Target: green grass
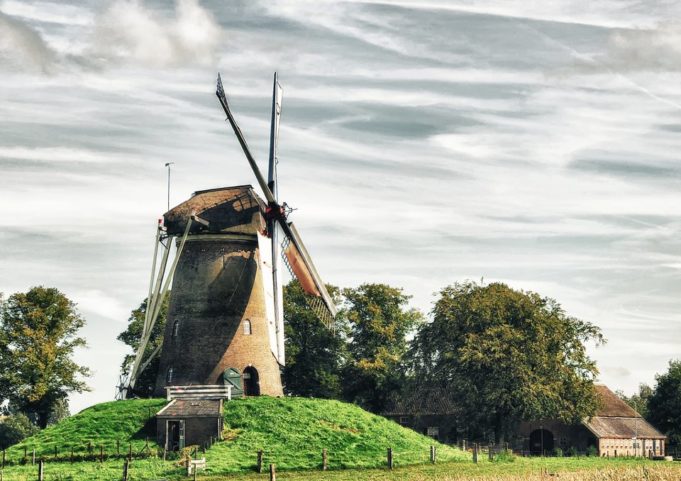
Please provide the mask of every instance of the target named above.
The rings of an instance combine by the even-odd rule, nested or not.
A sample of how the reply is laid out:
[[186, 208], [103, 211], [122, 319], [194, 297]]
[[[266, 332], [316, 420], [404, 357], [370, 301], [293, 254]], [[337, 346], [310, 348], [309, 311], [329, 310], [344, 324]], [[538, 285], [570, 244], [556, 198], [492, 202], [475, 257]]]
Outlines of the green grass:
[[[430, 445], [437, 445], [439, 459], [443, 461], [469, 460], [471, 455], [441, 444], [384, 418], [371, 414], [352, 404], [326, 400], [299, 398], [272, 398], [264, 397], [233, 400], [225, 404], [225, 430], [227, 437], [206, 452], [208, 468], [205, 475], [254, 472], [258, 450], [264, 450], [264, 464], [275, 463], [279, 470], [304, 470], [317, 469], [321, 466], [323, 449], [327, 449], [329, 469], [378, 467], [386, 465], [386, 448], [392, 447], [396, 467], [428, 462]], [[119, 459], [105, 459], [103, 463], [92, 461], [69, 463], [71, 447], [79, 455], [86, 454], [88, 444], [92, 446], [92, 456], [99, 455], [99, 445], [104, 446], [104, 454], [114, 454], [117, 440], [124, 455], [130, 442], [134, 452], [142, 452], [148, 440], [152, 458], [133, 461], [134, 479], [175, 478], [181, 477], [183, 470], [176, 461], [163, 461], [157, 458], [158, 448], [155, 443], [155, 423], [152, 417], [167, 401], [160, 399], [109, 402], [94, 406], [10, 448], [7, 453], [8, 460], [25, 462], [24, 447], [28, 454], [28, 464], [6, 467], [4, 479], [32, 479], [37, 468], [29, 463], [35, 447], [37, 458], [47, 458], [46, 475], [52, 473], [51, 478], [70, 481], [119, 479], [123, 461]], [[54, 459], [54, 447], [60, 456]]]
[[394, 422], [367, 412], [354, 405], [337, 401], [299, 398], [280, 398], [260, 397], [237, 400], [227, 403], [225, 407], [225, 428], [237, 436], [234, 440], [216, 444], [206, 455], [210, 472], [231, 472], [251, 469], [255, 466], [257, 450], [264, 450], [264, 464], [275, 463], [280, 470], [301, 469], [313, 469], [321, 466], [323, 449], [327, 449], [329, 468], [377, 467], [386, 464], [386, 449], [392, 446], [395, 466], [428, 462], [430, 446], [437, 445], [439, 459], [448, 461], [468, 459], [469, 455], [455, 448], [440, 444]]
[[[392, 471], [382, 468], [358, 468], [323, 472], [318, 470], [278, 471], [277, 479], [281, 481], [419, 481], [527, 481], [557, 479], [553, 476], [541, 476], [544, 471], [566, 481], [639, 481], [644, 478], [650, 481], [678, 481], [681, 477], [681, 463], [662, 463], [639, 459], [567, 458], [518, 458], [513, 462], [491, 463], [484, 459], [474, 465], [471, 460], [441, 463], [434, 465], [424, 464], [399, 467]], [[45, 468], [45, 481], [111, 481], [120, 480], [123, 462], [110, 460], [105, 462], [57, 463], [48, 463]], [[132, 461], [129, 472], [131, 481], [167, 479], [172, 480], [189, 479], [183, 476], [183, 471], [174, 463], [153, 458]], [[198, 476], [199, 481], [262, 481], [268, 479], [266, 474], [257, 474], [252, 472], [223, 474], [206, 472]], [[3, 481], [35, 481], [37, 472], [37, 466], [26, 465], [13, 467], [4, 471]]]
[[92, 454], [99, 454], [101, 445], [108, 454], [114, 453], [118, 441], [122, 452], [127, 452], [131, 442], [134, 453], [144, 449], [148, 436], [150, 447], [155, 448], [155, 424], [152, 416], [166, 404], [165, 399], [139, 399], [137, 400], [115, 401], [95, 405], [44, 430], [7, 450], [7, 459], [14, 462], [24, 457], [24, 447], [30, 458], [36, 449], [36, 457], [53, 457], [56, 446], [59, 457], [69, 457], [72, 448], [77, 455], [85, 455], [88, 451], [88, 445], [92, 445]]

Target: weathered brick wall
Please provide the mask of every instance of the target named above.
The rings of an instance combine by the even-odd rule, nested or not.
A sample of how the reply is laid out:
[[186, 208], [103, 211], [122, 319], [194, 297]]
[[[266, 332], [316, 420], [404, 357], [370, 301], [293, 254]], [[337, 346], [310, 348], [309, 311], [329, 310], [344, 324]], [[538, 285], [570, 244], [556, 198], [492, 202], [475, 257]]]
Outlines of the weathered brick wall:
[[[173, 284], [156, 386], [156, 395], [165, 395], [165, 385], [212, 384], [222, 383], [222, 374], [226, 368], [235, 367], [242, 372], [248, 366], [254, 366], [259, 373], [261, 394], [277, 396], [283, 395], [279, 365], [270, 350], [262, 276], [258, 263], [257, 238], [253, 234], [252, 241], [213, 237], [203, 239], [198, 235], [186, 244], [178, 265]], [[246, 318], [251, 321], [252, 335], [244, 335], [243, 322]], [[168, 370], [173, 367], [173, 381], [166, 383]], [[174, 323], [178, 321], [177, 335], [173, 336]]]

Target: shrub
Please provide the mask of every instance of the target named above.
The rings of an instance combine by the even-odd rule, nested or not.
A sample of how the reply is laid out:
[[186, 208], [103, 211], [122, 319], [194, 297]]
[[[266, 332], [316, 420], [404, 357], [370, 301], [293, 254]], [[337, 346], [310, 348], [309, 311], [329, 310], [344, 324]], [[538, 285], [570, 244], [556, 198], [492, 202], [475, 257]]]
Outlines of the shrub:
[[556, 447], [558, 448], [555, 448], [553, 453], [555, 457], [563, 457], [564, 455], [563, 451], [560, 447]]
[[571, 446], [568, 450], [568, 454], [570, 457], [574, 457], [578, 456], [578, 452], [576, 448], [573, 446]]
[[516, 457], [512, 452], [511, 450], [506, 449], [501, 451], [498, 454], [493, 457], [493, 462], [514, 462]]
[[586, 455], [591, 457], [596, 456], [598, 456], [598, 451], [596, 447], [594, 446], [590, 446], [587, 448]]
[[10, 416], [0, 423], [0, 449], [5, 449], [10, 446], [15, 444], [32, 435], [37, 433], [40, 429], [30, 421], [28, 417], [22, 413], [18, 413]]

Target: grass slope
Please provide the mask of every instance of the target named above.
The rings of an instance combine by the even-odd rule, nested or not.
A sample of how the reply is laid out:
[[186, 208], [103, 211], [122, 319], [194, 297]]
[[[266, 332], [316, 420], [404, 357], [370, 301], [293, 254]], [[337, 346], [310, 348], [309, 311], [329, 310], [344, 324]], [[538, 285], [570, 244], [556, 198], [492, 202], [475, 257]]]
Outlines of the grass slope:
[[[264, 464], [275, 463], [279, 471], [320, 468], [322, 450], [327, 449], [330, 469], [376, 467], [385, 466], [387, 447], [393, 447], [395, 466], [428, 462], [430, 445], [437, 445], [439, 461], [453, 461], [470, 459], [470, 455], [432, 440], [382, 417], [371, 414], [352, 404], [328, 400], [297, 398], [273, 398], [263, 397], [230, 401], [225, 404], [225, 440], [217, 443], [206, 452], [208, 468], [205, 474], [211, 476], [254, 471], [258, 450], [264, 450]], [[118, 479], [123, 460], [113, 459], [100, 462], [87, 461], [71, 463], [66, 461], [72, 447], [82, 455], [90, 442], [95, 455], [99, 454], [99, 446], [103, 444], [105, 453], [114, 454], [116, 441], [120, 441], [122, 453], [127, 451], [127, 443], [132, 443], [134, 451], [139, 452], [144, 448], [147, 435], [152, 452], [156, 454], [154, 414], [167, 402], [162, 399], [112, 401], [96, 405], [8, 449], [7, 458], [13, 461], [23, 458], [25, 446], [30, 457], [34, 447], [37, 457], [47, 457], [46, 472], [65, 480]], [[132, 461], [136, 479], [181, 478], [184, 470], [175, 461], [152, 458]], [[36, 469], [29, 462], [29, 466], [12, 466], [5, 469], [5, 479], [31, 479]], [[54, 460], [54, 446], [61, 456]]]
[[73, 449], [75, 453], [86, 454], [89, 442], [92, 446], [93, 453], [99, 454], [100, 445], [104, 447], [105, 452], [113, 453], [118, 440], [122, 452], [127, 452], [130, 442], [135, 452], [141, 451], [144, 447], [148, 435], [150, 446], [155, 447], [155, 424], [151, 426], [155, 413], [168, 402], [164, 399], [138, 399], [134, 400], [116, 401], [95, 405], [44, 430], [7, 450], [7, 459], [14, 460], [24, 457], [24, 447], [31, 457], [34, 447], [38, 456], [54, 456], [55, 446], [60, 456], [65, 456]]
[[265, 464], [275, 463], [279, 469], [304, 469], [317, 468], [321, 465], [322, 449], [327, 449], [329, 468], [376, 467], [385, 465], [387, 447], [393, 447], [395, 465], [404, 465], [428, 461], [430, 445], [437, 445], [439, 460], [461, 460], [470, 457], [459, 450], [439, 443], [382, 417], [374, 415], [352, 404], [329, 400], [298, 398], [280, 398], [260, 397], [237, 400], [226, 403], [224, 419], [227, 436], [235, 439], [216, 444], [207, 454], [208, 465], [211, 471], [220, 472], [241, 471], [254, 468], [257, 450], [264, 450]]

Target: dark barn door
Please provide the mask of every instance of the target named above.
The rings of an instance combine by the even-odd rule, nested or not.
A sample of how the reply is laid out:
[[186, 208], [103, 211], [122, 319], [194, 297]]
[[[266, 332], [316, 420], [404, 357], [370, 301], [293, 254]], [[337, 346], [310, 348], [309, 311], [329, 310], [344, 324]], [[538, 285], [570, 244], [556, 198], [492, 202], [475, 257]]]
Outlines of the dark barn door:
[[183, 449], [185, 446], [185, 424], [184, 420], [169, 420], [167, 423], [167, 434], [166, 449], [170, 451], [177, 451]]
[[250, 366], [244, 369], [243, 376], [243, 383], [244, 395], [249, 396], [260, 396], [260, 391], [259, 376], [257, 371], [254, 367]]
[[532, 455], [552, 454], [554, 449], [554, 437], [552, 433], [545, 429], [535, 429], [530, 435], [530, 451]]

